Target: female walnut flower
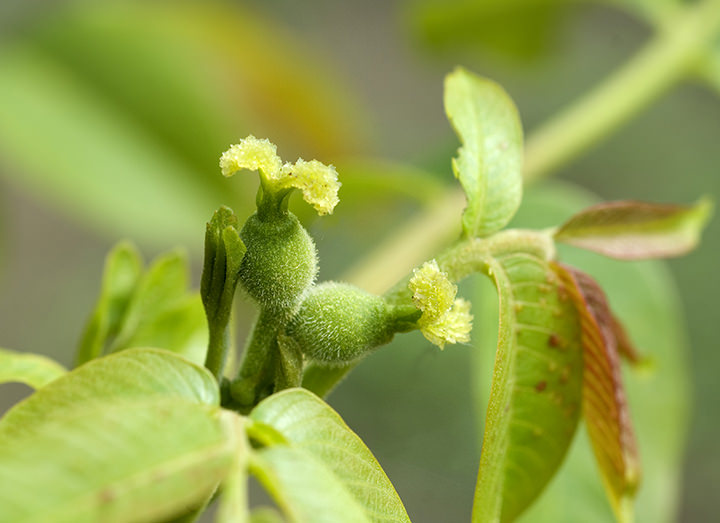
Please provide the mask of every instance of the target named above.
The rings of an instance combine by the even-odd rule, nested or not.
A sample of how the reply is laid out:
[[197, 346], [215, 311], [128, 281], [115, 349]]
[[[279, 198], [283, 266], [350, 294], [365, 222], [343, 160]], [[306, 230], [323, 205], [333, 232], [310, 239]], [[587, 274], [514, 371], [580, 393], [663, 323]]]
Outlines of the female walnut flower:
[[266, 139], [259, 139], [250, 135], [224, 152], [219, 161], [223, 176], [228, 177], [241, 170], [259, 171], [264, 192], [277, 193], [294, 188], [301, 190], [304, 200], [313, 206], [321, 215], [331, 213], [339, 201], [337, 194], [340, 186], [335, 168], [331, 165], [327, 166], [316, 160], [308, 161], [299, 158], [294, 164], [283, 163], [278, 155], [276, 146]]
[[441, 272], [436, 261], [427, 262], [420, 268], [414, 270], [414, 274], [409, 283], [409, 287], [413, 294], [413, 300], [417, 308], [424, 312], [418, 321], [421, 332], [431, 342], [437, 345], [442, 349], [446, 343], [469, 342], [472, 319], [470, 312], [470, 303], [460, 298], [456, 298], [457, 288], [448, 278], [447, 274]]

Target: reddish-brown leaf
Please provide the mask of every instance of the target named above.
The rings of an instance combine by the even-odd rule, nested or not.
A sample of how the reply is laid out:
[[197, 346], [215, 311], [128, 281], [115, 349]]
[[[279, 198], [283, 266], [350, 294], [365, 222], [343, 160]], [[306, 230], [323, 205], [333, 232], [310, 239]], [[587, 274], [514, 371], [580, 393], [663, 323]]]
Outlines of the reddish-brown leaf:
[[585, 209], [571, 218], [559, 228], [555, 234], [556, 240], [600, 253], [610, 257], [622, 259], [640, 259], [673, 257], [685, 254], [696, 246], [701, 232], [710, 215], [712, 206], [708, 200], [702, 200], [695, 205], [690, 206], [659, 204], [634, 201], [622, 201], [602, 203]]
[[555, 269], [568, 290], [581, 318], [584, 355], [583, 413], [596, 459], [613, 508], [621, 521], [626, 520], [631, 501], [640, 479], [640, 468], [635, 439], [621, 378], [619, 347], [632, 359], [636, 354], [620, 324], [612, 314], [606, 296], [596, 281], [586, 274], [573, 268], [555, 264]]

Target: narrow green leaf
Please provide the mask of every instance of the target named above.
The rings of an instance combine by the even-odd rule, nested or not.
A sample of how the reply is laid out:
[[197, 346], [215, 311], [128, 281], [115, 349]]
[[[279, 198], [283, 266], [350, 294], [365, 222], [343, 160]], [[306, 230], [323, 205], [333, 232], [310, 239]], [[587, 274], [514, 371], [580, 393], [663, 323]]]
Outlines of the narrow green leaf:
[[579, 319], [565, 288], [545, 261], [528, 253], [510, 251], [489, 261], [489, 270], [499, 293], [500, 320], [499, 335], [490, 399], [488, 406], [477, 487], [475, 492], [473, 522], [512, 521], [540, 494], [558, 469], [574, 436], [580, 414], [582, 397], [582, 351]]
[[156, 521], [187, 511], [208, 496], [225, 475], [231, 462], [231, 449], [213, 408], [184, 398], [155, 396], [130, 398], [116, 397], [100, 403], [79, 405], [43, 423], [42, 430], [12, 438], [3, 438], [0, 453], [0, 520], [11, 522], [111, 522]]
[[63, 375], [66, 371], [63, 366], [51, 359], [41, 355], [24, 353], [12, 351], [0, 348], [0, 383], [16, 382], [23, 383], [33, 388], [40, 388]]
[[98, 357], [104, 353], [106, 345], [113, 340], [120, 330], [125, 313], [142, 271], [142, 259], [137, 249], [130, 242], [121, 242], [114, 247], [106, 257], [102, 280], [100, 295], [83, 333], [78, 349], [76, 360], [77, 365]]
[[583, 400], [583, 415], [599, 469], [612, 506], [619, 521], [627, 522], [633, 520], [633, 499], [640, 480], [640, 468], [637, 446], [622, 382], [616, 327], [618, 323], [611, 313], [605, 294], [597, 283], [591, 277], [579, 270], [556, 265], [555, 270], [565, 284], [581, 318], [584, 355]]
[[642, 259], [671, 257], [683, 255], [693, 249], [698, 243], [700, 234], [711, 214], [712, 206], [709, 200], [703, 199], [694, 206], [664, 205], [632, 201], [622, 201], [597, 204], [573, 216], [558, 229], [555, 235], [556, 240], [612, 257], [620, 259]]
[[10, 409], [0, 421], [0, 440], [44, 431], [45, 423], [62, 420], [72, 412], [92, 404], [101, 405], [110, 400], [133, 400], [159, 398], [181, 399], [188, 402], [212, 405], [219, 405], [218, 385], [207, 370], [167, 351], [155, 349], [130, 349], [106, 357], [93, 360], [50, 383]]
[[304, 389], [288, 389], [265, 399], [250, 414], [251, 419], [271, 426], [286, 438], [290, 446], [306, 451], [321, 462], [333, 473], [361, 507], [370, 521], [409, 521], [403, 504], [386, 475], [371, 452], [335, 411], [318, 397]]
[[270, 493], [290, 521], [298, 523], [370, 523], [364, 510], [346, 487], [329, 468], [305, 449], [283, 446], [273, 446], [257, 451], [251, 457], [250, 470]]
[[462, 144], [457, 157], [453, 159], [453, 170], [460, 181], [468, 199], [468, 205], [463, 215], [463, 229], [469, 237], [485, 236], [504, 228], [518, 209], [522, 194], [522, 166], [523, 140], [520, 119], [512, 100], [500, 86], [491, 81], [459, 68], [446, 77], [444, 102], [446, 113]]

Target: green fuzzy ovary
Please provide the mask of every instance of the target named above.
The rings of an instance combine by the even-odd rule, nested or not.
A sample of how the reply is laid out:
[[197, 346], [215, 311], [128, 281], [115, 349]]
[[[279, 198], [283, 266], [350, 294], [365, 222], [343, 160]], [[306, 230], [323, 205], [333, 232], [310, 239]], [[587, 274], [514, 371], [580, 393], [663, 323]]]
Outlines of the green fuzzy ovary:
[[306, 356], [327, 363], [346, 363], [356, 360], [374, 348], [387, 343], [392, 340], [393, 334], [385, 302], [380, 297], [369, 294], [353, 285], [329, 282], [314, 287], [304, 299], [299, 309], [286, 328], [286, 335], [295, 342]]
[[252, 215], [245, 224], [240, 235], [247, 249], [240, 268], [240, 281], [247, 293], [263, 307], [280, 312], [292, 309], [297, 303], [301, 295], [314, 281], [317, 271], [317, 256], [313, 241], [294, 215], [288, 214], [261, 222], [257, 214]]

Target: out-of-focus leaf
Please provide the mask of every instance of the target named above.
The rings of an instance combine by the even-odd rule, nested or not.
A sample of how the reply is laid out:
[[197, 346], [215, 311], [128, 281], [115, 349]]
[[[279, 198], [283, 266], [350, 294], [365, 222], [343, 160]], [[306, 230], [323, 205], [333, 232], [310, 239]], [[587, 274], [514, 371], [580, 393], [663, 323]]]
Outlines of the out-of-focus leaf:
[[106, 258], [98, 301], [87, 323], [78, 348], [76, 361], [78, 365], [95, 358], [103, 354], [106, 344], [112, 341], [119, 331], [128, 303], [142, 272], [142, 260], [140, 254], [132, 244], [125, 242], [121, 242], [113, 248]]
[[35, 25], [16, 32], [15, 40], [7, 42], [0, 56], [0, 151], [13, 182], [74, 214], [91, 226], [166, 245], [195, 242], [202, 229], [198, 228], [220, 203], [232, 203], [240, 215], [249, 214], [254, 201], [243, 196], [255, 193], [255, 181], [249, 178], [228, 183], [218, 174], [217, 159], [230, 142], [250, 133], [271, 136], [283, 151], [320, 157], [355, 151], [358, 143], [358, 123], [364, 120], [346, 94], [350, 91], [314, 61], [312, 54], [281, 30], [246, 9], [226, 2], [181, 3], [151, 2], [76, 2], [54, 9], [52, 18], [37, 17]]
[[720, 94], [720, 37], [718, 41], [712, 49], [708, 50], [704, 57], [699, 63], [698, 72], [701, 78], [705, 80], [712, 88]]
[[611, 312], [605, 295], [597, 283], [591, 277], [579, 270], [557, 265], [555, 269], [563, 281], [580, 315], [583, 332], [582, 337], [584, 356], [583, 393], [583, 415], [596, 459], [613, 508], [619, 521], [632, 521], [634, 495], [640, 481], [640, 469], [635, 438], [622, 382], [618, 344], [615, 334], [618, 323]]
[[206, 370], [165, 351], [137, 349], [93, 361], [54, 381], [14, 407], [0, 421], [0, 479], [4, 486], [0, 494], [0, 521], [147, 521], [161, 519], [184, 512], [208, 496], [227, 472], [231, 459], [231, 445], [218, 419], [218, 386]]
[[250, 523], [284, 523], [285, 521], [282, 516], [278, 511], [273, 508], [269, 507], [260, 507], [253, 510], [250, 515]]
[[437, 177], [423, 170], [385, 160], [373, 158], [347, 158], [340, 161], [336, 166], [342, 183], [341, 194], [341, 204], [344, 209], [349, 205], [358, 204], [366, 205], [369, 197], [374, 199], [387, 197], [397, 201], [397, 196], [402, 197], [425, 204], [433, 204], [437, 199], [437, 195], [446, 188], [446, 184]]
[[545, 51], [562, 21], [563, 9], [567, 4], [575, 3], [579, 0], [485, 0], [481, 1], [463, 0], [422, 0], [411, 3], [410, 20], [415, 34], [432, 49], [465, 48], [489, 48], [514, 57], [533, 58]]
[[468, 199], [468, 205], [463, 214], [463, 229], [469, 237], [486, 236], [503, 228], [511, 219], [519, 206], [522, 194], [522, 162], [523, 146], [522, 129], [518, 113], [512, 101], [502, 88], [493, 82], [475, 75], [459, 67], [446, 77], [444, 101], [446, 114], [463, 144], [452, 164], [455, 175], [459, 178]]
[[321, 462], [333, 473], [361, 507], [370, 521], [410, 521], [400, 499], [386, 475], [373, 455], [356, 434], [350, 430], [339, 415], [328, 405], [306, 389], [289, 389], [264, 399], [251, 413], [250, 418], [273, 427], [286, 439], [289, 445], [306, 451]]
[[[630, 336], [652, 362], [652, 372], [642, 367], [633, 373], [624, 368], [623, 379], [633, 419], [643, 471], [643, 480], [637, 493], [635, 511], [637, 520], [664, 523], [676, 522], [680, 496], [682, 464], [688, 419], [689, 394], [686, 335], [676, 293], [665, 267], [657, 262], [618, 262], [586, 251], [560, 246], [560, 259], [589, 273], [600, 282], [617, 314], [622, 318]], [[564, 463], [544, 494], [519, 519], [529, 523], [615, 523], [615, 519], [594, 462], [593, 450], [582, 426]], [[513, 224], [517, 226], [550, 227], [563, 222], [575, 213], [597, 201], [586, 193], [572, 186], [555, 182], [529, 190]], [[481, 349], [475, 352], [474, 368], [478, 409], [484, 409], [489, 397], [489, 381], [493, 358], [492, 346], [497, 330], [497, 311], [491, 285], [480, 282], [484, 284], [480, 297], [474, 304], [476, 341]]]
[[254, 453], [250, 464], [252, 472], [269, 492], [290, 521], [301, 523], [366, 523], [370, 522], [364, 510], [337, 476], [325, 465], [304, 449], [279, 445], [265, 448]]
[[694, 206], [664, 205], [632, 201], [607, 202], [595, 205], [576, 214], [562, 225], [555, 234], [556, 240], [619, 259], [643, 259], [679, 256], [687, 253], [697, 245], [701, 231], [710, 217], [712, 206], [708, 200], [702, 200]]
[[490, 397], [487, 410], [479, 473], [473, 508], [473, 522], [512, 521], [539, 495], [558, 469], [574, 436], [580, 414], [582, 397], [582, 353], [580, 324], [576, 310], [566, 295], [567, 290], [546, 261], [531, 253], [510, 251], [490, 260], [488, 272], [494, 280], [499, 296], [500, 317], [498, 343]]
[[45, 424], [51, 422], [60, 422], [77, 408], [88, 408], [91, 403], [101, 405], [110, 400], [119, 399], [130, 401], [152, 400], [153, 397], [179, 399], [191, 403], [214, 405], [219, 404], [218, 386], [207, 370], [167, 351], [152, 349], [130, 349], [116, 354], [90, 361], [73, 371], [53, 381], [10, 409], [0, 422], [0, 440], [22, 437], [42, 431]]
[[53, 360], [41, 355], [16, 352], [0, 348], [0, 384], [11, 382], [16, 382], [23, 383], [33, 388], [38, 388], [42, 387], [61, 376], [66, 372], [65, 368], [61, 365]]

